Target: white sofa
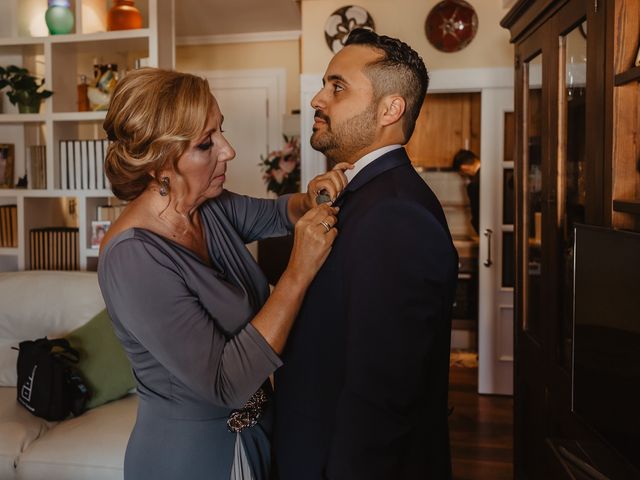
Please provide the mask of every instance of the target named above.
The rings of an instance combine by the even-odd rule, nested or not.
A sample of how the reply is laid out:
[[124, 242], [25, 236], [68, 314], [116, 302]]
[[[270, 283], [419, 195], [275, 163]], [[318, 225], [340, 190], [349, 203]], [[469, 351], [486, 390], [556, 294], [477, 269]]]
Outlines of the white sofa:
[[134, 423], [137, 406], [137, 396], [131, 395], [88, 411], [78, 417], [59, 422], [49, 422], [32, 415], [16, 401], [16, 366], [17, 352], [10, 348], [23, 340], [31, 340], [45, 336], [55, 338], [65, 334], [84, 324], [105, 307], [99, 290], [96, 274], [91, 272], [65, 272], [29, 271], [23, 272], [0, 273], [0, 479], [49, 480], [101, 480], [122, 479], [123, 460], [127, 442]]

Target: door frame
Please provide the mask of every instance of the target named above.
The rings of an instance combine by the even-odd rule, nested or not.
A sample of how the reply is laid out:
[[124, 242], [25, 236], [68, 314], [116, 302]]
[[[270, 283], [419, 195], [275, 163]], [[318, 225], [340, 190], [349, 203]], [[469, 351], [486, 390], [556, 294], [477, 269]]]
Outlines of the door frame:
[[[514, 92], [512, 87], [483, 89], [481, 107], [481, 159], [496, 159], [492, 162], [482, 161], [482, 171], [480, 193], [481, 214], [480, 219], [480, 240], [478, 256], [479, 288], [478, 311], [478, 349], [479, 359], [478, 382], [478, 392], [484, 394], [496, 394], [513, 395], [514, 349], [514, 288], [502, 286], [503, 260], [503, 233], [515, 231], [512, 223], [509, 227], [503, 223], [503, 206], [504, 170], [513, 167], [513, 162], [504, 162], [504, 153], [505, 113], [514, 111]], [[492, 263], [487, 266], [484, 262], [492, 258]], [[515, 250], [513, 256], [515, 268]]]
[[[429, 93], [447, 93], [480, 92], [482, 105], [481, 140], [480, 158], [500, 160], [496, 167], [503, 167], [502, 156], [495, 153], [503, 147], [495, 145], [495, 139], [503, 137], [503, 132], [495, 132], [503, 124], [495, 125], [491, 120], [504, 111], [502, 106], [495, 107], [488, 100], [500, 90], [508, 89], [513, 99], [514, 77], [514, 70], [510, 67], [498, 68], [443, 69], [430, 71]], [[487, 305], [488, 300], [480, 298], [478, 325], [479, 345], [479, 387], [479, 393], [512, 394], [514, 358], [504, 354], [504, 344], [499, 347], [495, 340], [500, 333], [497, 318], [497, 303], [492, 295], [492, 305], [490, 309]], [[322, 85], [322, 74], [302, 74], [300, 78], [301, 90], [301, 184], [304, 188], [313, 177], [325, 171], [326, 163], [323, 155], [312, 149], [307, 139], [311, 138], [314, 112], [309, 103]], [[481, 188], [481, 233], [489, 228], [495, 232], [502, 232], [502, 220], [497, 218], [488, 202], [494, 202], [493, 193]], [[479, 291], [488, 288], [494, 288], [493, 279], [490, 285], [486, 287], [487, 275], [479, 275]], [[484, 235], [480, 235], [479, 252], [487, 252], [489, 241]], [[496, 360], [507, 367], [495, 373]], [[479, 253], [479, 271], [482, 273], [481, 253]], [[492, 258], [495, 258], [495, 241], [492, 247]], [[508, 378], [506, 382], [500, 379], [496, 373], [500, 373], [501, 379]]]

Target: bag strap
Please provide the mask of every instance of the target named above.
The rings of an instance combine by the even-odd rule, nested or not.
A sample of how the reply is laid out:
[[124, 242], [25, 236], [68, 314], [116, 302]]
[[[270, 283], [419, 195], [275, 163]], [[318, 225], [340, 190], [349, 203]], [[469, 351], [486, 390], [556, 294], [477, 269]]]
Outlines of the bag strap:
[[[80, 357], [79, 353], [76, 349], [72, 348], [68, 340], [63, 338], [55, 339], [47, 339], [45, 336], [45, 339], [48, 343], [49, 348], [53, 355], [60, 357], [62, 357], [66, 360], [76, 363], [78, 362]], [[61, 351], [53, 352], [53, 348], [57, 347], [61, 349]]]

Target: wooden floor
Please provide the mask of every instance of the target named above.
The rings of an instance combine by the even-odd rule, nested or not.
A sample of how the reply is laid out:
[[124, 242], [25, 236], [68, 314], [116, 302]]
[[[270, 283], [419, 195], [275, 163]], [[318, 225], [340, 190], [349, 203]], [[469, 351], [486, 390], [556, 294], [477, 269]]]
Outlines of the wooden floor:
[[469, 368], [451, 367], [449, 397], [449, 404], [455, 408], [449, 419], [454, 480], [513, 480], [513, 448], [512, 434], [513, 426], [513, 397], [477, 395], [477, 368]]

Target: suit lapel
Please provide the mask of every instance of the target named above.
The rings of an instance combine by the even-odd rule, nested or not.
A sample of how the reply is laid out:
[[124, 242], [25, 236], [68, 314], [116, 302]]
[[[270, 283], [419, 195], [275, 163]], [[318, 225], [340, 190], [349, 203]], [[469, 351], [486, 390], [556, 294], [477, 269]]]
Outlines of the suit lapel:
[[404, 148], [399, 148], [385, 154], [375, 160], [361, 170], [349, 183], [343, 192], [341, 193], [333, 204], [335, 206], [341, 206], [349, 195], [378, 176], [387, 171], [398, 166], [411, 163]]

